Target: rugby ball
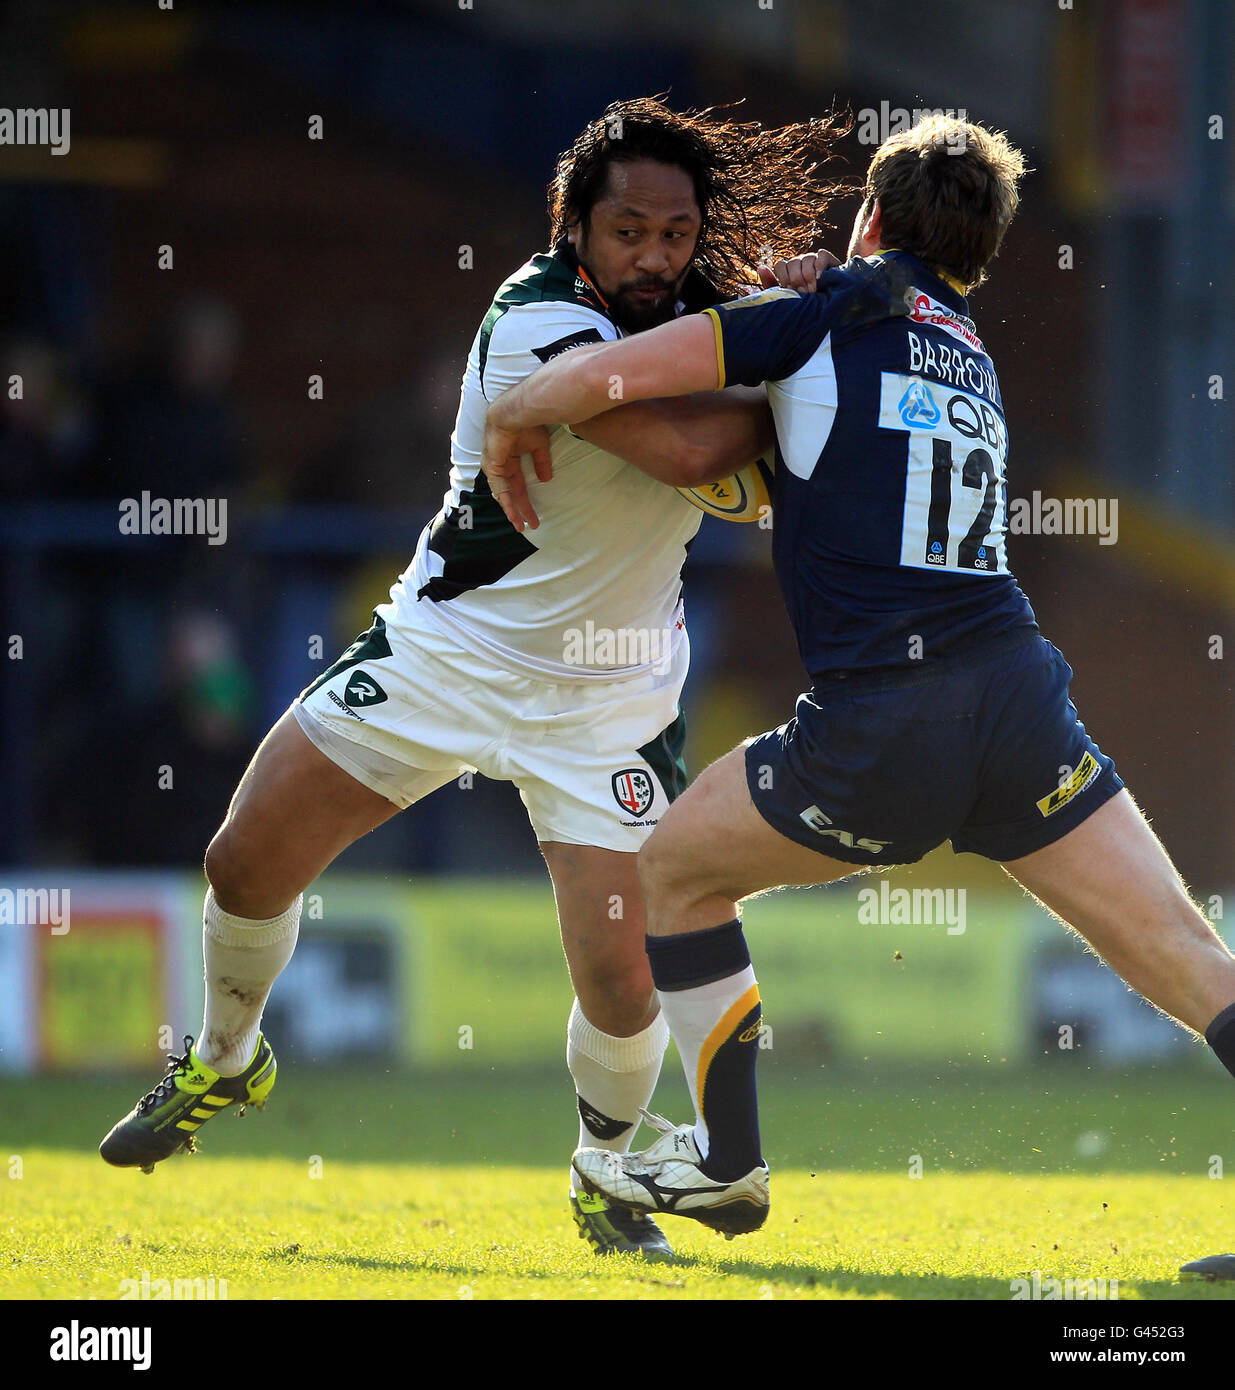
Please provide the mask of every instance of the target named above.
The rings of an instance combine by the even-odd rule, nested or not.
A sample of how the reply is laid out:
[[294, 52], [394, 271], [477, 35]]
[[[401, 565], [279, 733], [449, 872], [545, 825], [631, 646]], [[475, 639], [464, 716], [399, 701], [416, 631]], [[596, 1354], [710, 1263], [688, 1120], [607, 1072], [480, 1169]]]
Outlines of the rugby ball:
[[769, 456], [758, 460], [729, 478], [695, 487], [677, 489], [682, 496], [707, 514], [726, 521], [746, 523], [758, 521], [771, 515], [773, 479], [773, 464]]

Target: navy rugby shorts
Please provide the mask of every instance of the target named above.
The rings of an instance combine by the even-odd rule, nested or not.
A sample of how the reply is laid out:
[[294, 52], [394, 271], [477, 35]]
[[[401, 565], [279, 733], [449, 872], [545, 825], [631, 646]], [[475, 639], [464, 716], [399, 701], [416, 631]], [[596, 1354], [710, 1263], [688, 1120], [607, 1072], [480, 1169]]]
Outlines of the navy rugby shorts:
[[745, 753], [748, 786], [756, 809], [773, 828], [793, 841], [844, 862], [871, 867], [914, 862], [947, 839], [955, 852], [974, 852], [999, 862], [1017, 859], [1062, 838], [1123, 787], [1113, 763], [1088, 735], [1068, 695], [1072, 672], [1061, 653], [1035, 630], [1017, 630], [919, 668], [825, 676], [797, 700], [795, 718], [753, 740]]

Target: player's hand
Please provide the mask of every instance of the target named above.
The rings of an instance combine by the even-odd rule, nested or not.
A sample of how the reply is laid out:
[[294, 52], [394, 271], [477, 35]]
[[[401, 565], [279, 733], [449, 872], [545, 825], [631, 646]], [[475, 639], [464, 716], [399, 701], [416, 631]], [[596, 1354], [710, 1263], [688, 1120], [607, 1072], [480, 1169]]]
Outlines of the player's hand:
[[521, 533], [527, 528], [536, 529], [540, 521], [530, 499], [521, 457], [532, 454], [536, 476], [540, 482], [550, 481], [553, 475], [549, 446], [550, 440], [548, 429], [542, 426], [511, 430], [500, 427], [488, 417], [485, 428], [481, 467], [508, 520]]
[[813, 292], [817, 289], [818, 278], [828, 270], [841, 264], [837, 257], [824, 249], [786, 260], [778, 260], [771, 266], [759, 265], [758, 271], [761, 282], [766, 289], [778, 286], [805, 292]]

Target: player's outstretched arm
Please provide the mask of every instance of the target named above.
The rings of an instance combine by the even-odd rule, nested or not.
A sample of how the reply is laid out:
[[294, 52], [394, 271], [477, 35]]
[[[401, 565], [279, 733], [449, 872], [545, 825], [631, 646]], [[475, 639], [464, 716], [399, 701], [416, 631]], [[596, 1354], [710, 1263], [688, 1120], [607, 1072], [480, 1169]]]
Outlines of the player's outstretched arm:
[[732, 476], [771, 450], [775, 442], [775, 427], [763, 388], [736, 387], [720, 392], [703, 392], [677, 398], [630, 403], [574, 426], [575, 434], [673, 488], [696, 487]]
[[715, 329], [709, 316], [693, 315], [615, 342], [585, 346], [561, 354], [494, 401], [488, 411], [488, 420], [505, 431], [555, 423], [574, 424], [626, 403], [718, 389], [721, 380], [716, 351]]
[[554, 423], [575, 424], [631, 402], [716, 390], [722, 384], [711, 317], [691, 316], [620, 341], [572, 349], [546, 364], [493, 402], [487, 414], [482, 463], [492, 489], [517, 531], [538, 524], [517, 466], [512, 467], [512, 452], [520, 432]]
[[[766, 454], [775, 442], [774, 426], [764, 390], [732, 387], [718, 394], [708, 391], [685, 397], [629, 403], [574, 426], [575, 433], [673, 487], [695, 487], [729, 477]], [[820, 276], [842, 263], [831, 253], [823, 249], [757, 268], [764, 288], [782, 287], [810, 294], [817, 289]]]

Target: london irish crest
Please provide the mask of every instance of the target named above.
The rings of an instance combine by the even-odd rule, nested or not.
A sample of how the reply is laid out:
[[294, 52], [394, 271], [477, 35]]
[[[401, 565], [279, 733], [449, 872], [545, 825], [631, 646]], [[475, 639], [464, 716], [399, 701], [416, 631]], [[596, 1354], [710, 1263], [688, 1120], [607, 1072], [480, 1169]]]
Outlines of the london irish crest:
[[613, 774], [612, 781], [613, 794], [619, 805], [634, 817], [642, 817], [651, 805], [654, 798], [654, 785], [648, 773], [641, 769], [627, 769]]

